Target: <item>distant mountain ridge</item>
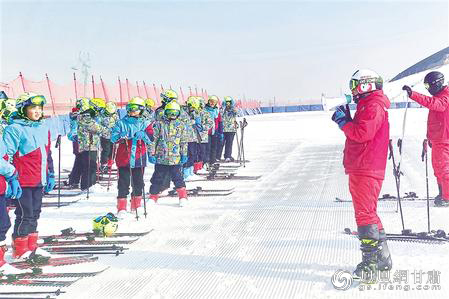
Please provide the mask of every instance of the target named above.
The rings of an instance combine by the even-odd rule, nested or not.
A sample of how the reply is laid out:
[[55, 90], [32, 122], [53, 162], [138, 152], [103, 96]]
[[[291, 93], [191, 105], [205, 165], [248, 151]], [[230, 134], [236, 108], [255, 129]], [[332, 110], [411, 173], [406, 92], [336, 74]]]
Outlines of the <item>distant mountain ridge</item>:
[[428, 57], [422, 60], [410, 67], [400, 73], [390, 80], [389, 83], [403, 78], [411, 75], [417, 73], [430, 69], [437, 68], [449, 63], [449, 46]]

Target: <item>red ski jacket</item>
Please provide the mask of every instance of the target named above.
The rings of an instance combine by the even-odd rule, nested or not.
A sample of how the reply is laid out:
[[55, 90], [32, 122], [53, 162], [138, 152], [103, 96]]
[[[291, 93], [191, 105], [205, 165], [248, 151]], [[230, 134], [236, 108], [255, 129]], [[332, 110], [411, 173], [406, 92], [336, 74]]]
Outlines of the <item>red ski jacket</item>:
[[389, 129], [388, 114], [387, 110], [390, 106], [390, 101], [380, 89], [371, 93], [359, 101], [354, 117], [352, 122], [348, 122], [342, 129], [347, 138], [345, 144], [343, 164], [344, 165], [346, 174], [351, 174], [368, 176], [379, 179], [384, 179], [388, 152], [389, 136]]
[[416, 92], [412, 92], [410, 98], [423, 106], [427, 107], [429, 110], [427, 125], [427, 137], [430, 141], [435, 142], [449, 142], [449, 89], [446, 85], [439, 93], [432, 97], [426, 96], [422, 94]]

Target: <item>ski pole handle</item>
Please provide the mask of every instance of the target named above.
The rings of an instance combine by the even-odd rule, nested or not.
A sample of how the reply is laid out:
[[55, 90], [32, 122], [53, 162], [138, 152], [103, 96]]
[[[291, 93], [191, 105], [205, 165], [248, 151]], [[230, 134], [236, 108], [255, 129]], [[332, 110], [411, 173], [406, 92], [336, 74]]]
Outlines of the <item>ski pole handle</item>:
[[399, 137], [397, 144], [397, 145], [399, 149], [399, 154], [402, 155], [402, 141], [404, 141], [400, 138]]
[[61, 144], [61, 135], [58, 135], [55, 146], [55, 148], [58, 148]]
[[392, 139], [389, 139], [389, 155], [388, 159], [391, 159], [393, 156], [393, 152]]
[[424, 139], [423, 142], [423, 147], [421, 156], [423, 163], [424, 161], [424, 159], [427, 154], [427, 139]]

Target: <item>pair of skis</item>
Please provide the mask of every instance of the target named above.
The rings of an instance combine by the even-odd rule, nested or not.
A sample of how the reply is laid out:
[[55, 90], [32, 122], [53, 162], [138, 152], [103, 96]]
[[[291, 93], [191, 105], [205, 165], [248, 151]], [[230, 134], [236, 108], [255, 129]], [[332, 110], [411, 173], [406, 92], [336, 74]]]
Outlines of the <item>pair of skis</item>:
[[[414, 192], [406, 192], [404, 196], [401, 197], [402, 200], [411, 201], [421, 201], [428, 200], [425, 198], [421, 198]], [[389, 194], [383, 194], [381, 198], [380, 196], [378, 199], [380, 201], [397, 201], [397, 197]], [[336, 197], [335, 200], [335, 202], [352, 202], [352, 200], [344, 199], [342, 199], [338, 197]]]
[[[197, 187], [193, 189], [188, 189], [187, 192], [188, 196], [195, 197], [208, 197], [225, 196], [229, 195], [233, 193], [234, 188], [224, 189], [204, 189], [200, 187]], [[176, 197], [178, 196], [176, 190], [170, 190], [167, 196], [172, 197]]]
[[[423, 242], [427, 243], [444, 242], [449, 242], [449, 238], [443, 230], [431, 231], [431, 233], [426, 232], [414, 233], [410, 230], [405, 230], [400, 234], [395, 234], [387, 233], [387, 240], [399, 241], [414, 242]], [[355, 231], [353, 231], [349, 228], [345, 228], [344, 231], [345, 234], [357, 236], [359, 234]]]
[[117, 256], [124, 253], [124, 251], [129, 249], [115, 244], [111, 245], [88, 245], [80, 244], [84, 246], [65, 246], [45, 245], [41, 248], [52, 254], [74, 255], [81, 254], [92, 254], [97, 255], [101, 254], [102, 255], [109, 254]]
[[[32, 273], [28, 273], [11, 275], [6, 275], [0, 278], [0, 285], [10, 285], [33, 286], [63, 287], [69, 286], [80, 279], [86, 277], [92, 277], [97, 275], [103, 272], [109, 268], [109, 266], [99, 271], [83, 272], [50, 272], [42, 273], [42, 270], [39, 268], [34, 268]], [[22, 295], [53, 294], [57, 296], [62, 292], [58, 289], [57, 291], [47, 292], [0, 292], [0, 295]], [[48, 280], [55, 278], [77, 278], [74, 280], [69, 281], [53, 280]]]
[[[16, 298], [29, 298], [27, 299], [36, 298], [34, 299], [41, 298], [50, 299], [52, 295], [54, 296], [58, 296], [66, 292], [64, 291], [60, 291], [62, 290], [58, 288], [58, 289], [50, 291], [16, 291], [4, 292], [0, 292], [0, 299], [4, 299], [9, 298], [7, 299]], [[48, 295], [44, 297], [28, 297], [33, 295], [35, 296], [40, 295]], [[3, 297], [5, 296], [15, 296], [13, 297]], [[26, 296], [24, 297], [17, 297], [19, 296]]]
[[[50, 242], [55, 240], [64, 239], [72, 239], [80, 237], [91, 238], [99, 237], [103, 237], [105, 236], [94, 234], [96, 233], [90, 232], [77, 233], [73, 228], [70, 227], [65, 229], [61, 230], [61, 234], [57, 234], [44, 236], [39, 237], [44, 240], [44, 244], [46, 242]], [[151, 230], [142, 232], [121, 232], [115, 233], [111, 236], [107, 237], [109, 238], [122, 237], [139, 237], [144, 236], [152, 232], [153, 230], [152, 228]]]
[[226, 173], [224, 174], [217, 175], [211, 174], [207, 175], [205, 179], [197, 180], [198, 181], [205, 181], [224, 180], [257, 180], [261, 178], [263, 176], [259, 175], [254, 176], [242, 175], [237, 175], [233, 173]]

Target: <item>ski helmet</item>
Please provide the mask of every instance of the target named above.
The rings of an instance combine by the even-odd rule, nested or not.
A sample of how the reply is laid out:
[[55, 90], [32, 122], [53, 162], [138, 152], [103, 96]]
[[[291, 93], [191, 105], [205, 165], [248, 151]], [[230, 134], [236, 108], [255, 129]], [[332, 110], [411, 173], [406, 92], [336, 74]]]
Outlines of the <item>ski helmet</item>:
[[82, 112], [87, 111], [90, 107], [90, 99], [85, 97], [77, 99], [76, 104], [76, 108], [78, 108], [80, 112]]
[[431, 95], [435, 95], [443, 89], [444, 79], [444, 74], [440, 72], [436, 71], [432, 71], [425, 76], [424, 81], [424, 85]]
[[106, 103], [104, 99], [100, 98], [92, 98], [90, 101], [90, 109], [97, 113], [99, 113], [103, 111], [106, 107]]
[[197, 96], [199, 103], [199, 108], [202, 109], [204, 108], [205, 104], [204, 98], [200, 96], [198, 98]]
[[208, 104], [209, 102], [211, 106], [216, 107], [217, 103], [218, 105], [219, 99], [217, 96], [213, 95], [209, 97], [208, 102]]
[[382, 90], [383, 84], [383, 79], [375, 72], [371, 70], [367, 69], [362, 69], [356, 71], [352, 76], [349, 83], [349, 87], [354, 97], [354, 101], [358, 101], [363, 95], [377, 90]]
[[132, 98], [131, 98], [126, 107], [126, 109], [128, 112], [135, 111], [140, 111], [142, 114], [142, 112], [145, 108], [145, 101], [143, 98], [139, 97], [134, 97]]
[[233, 97], [227, 96], [225, 96], [224, 99], [223, 106], [226, 106], [227, 102], [228, 104], [229, 102], [232, 107], [234, 102], [232, 98]]
[[177, 100], [178, 96], [176, 92], [170, 89], [168, 90], [167, 90], [162, 93], [161, 94], [162, 102], [166, 104], [172, 101], [173, 100]]
[[[46, 104], [46, 100], [44, 96], [31, 92], [26, 92], [22, 94], [21, 94], [17, 100], [15, 104], [15, 108], [17, 109], [17, 113], [20, 118], [24, 118], [28, 119], [27, 115], [26, 114], [26, 108], [29, 106], [41, 106], [42, 109], [45, 104]], [[41, 118], [42, 119], [43, 117], [43, 113]], [[13, 109], [9, 109], [12, 110], [13, 112]]]
[[151, 109], [153, 109], [155, 107], [155, 103], [153, 99], [149, 98], [148, 97], [145, 101], [145, 104], [146, 108]]
[[199, 108], [199, 101], [198, 97], [194, 96], [189, 96], [187, 100], [187, 106], [192, 108], [193, 109], [198, 110]]
[[164, 108], [164, 115], [169, 119], [176, 119], [180, 114], [180, 110], [181, 108], [179, 104], [175, 101], [170, 101]]
[[94, 219], [93, 222], [93, 231], [95, 235], [100, 236], [110, 237], [111, 236], [117, 231], [118, 227], [118, 220], [112, 213], [108, 213], [106, 216], [100, 216]]
[[117, 107], [115, 103], [113, 102], [110, 102], [106, 103], [105, 111], [104, 109], [106, 115], [112, 115], [117, 112]]

